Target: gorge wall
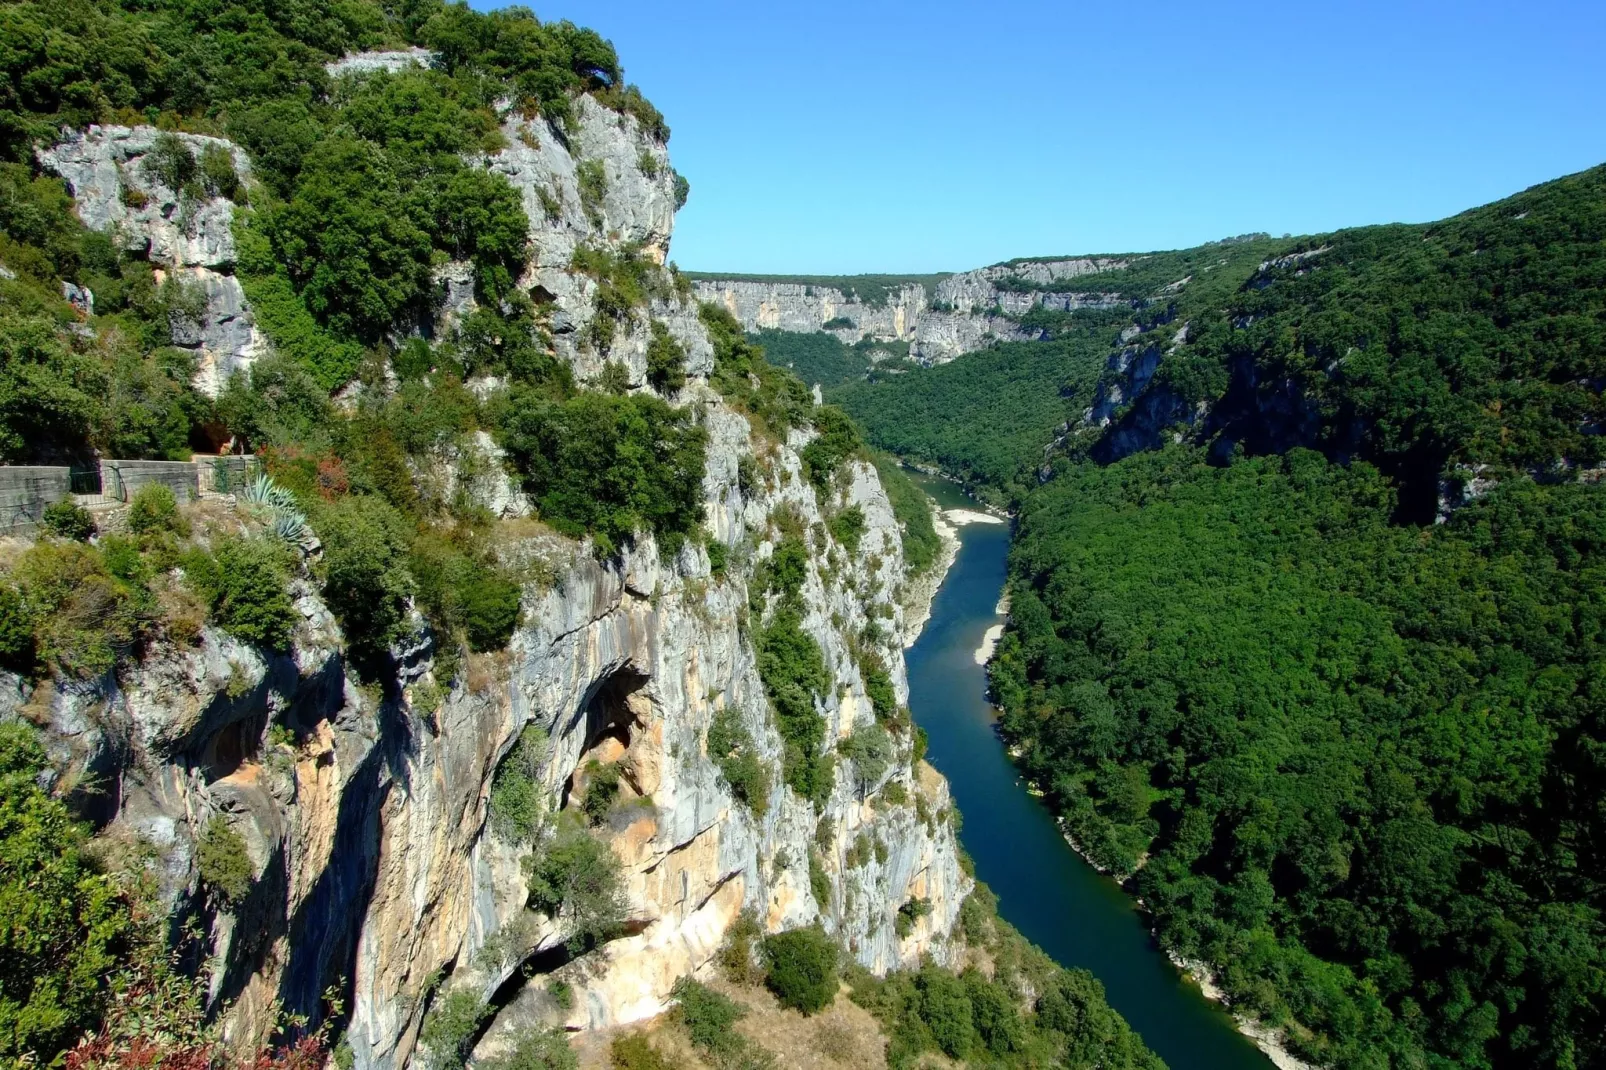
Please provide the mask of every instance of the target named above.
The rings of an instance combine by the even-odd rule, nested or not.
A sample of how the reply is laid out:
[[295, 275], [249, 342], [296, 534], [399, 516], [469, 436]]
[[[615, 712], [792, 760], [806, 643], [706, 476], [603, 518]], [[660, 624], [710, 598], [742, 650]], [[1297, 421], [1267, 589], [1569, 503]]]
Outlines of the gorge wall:
[[1019, 321], [1037, 307], [1053, 311], [1118, 307], [1127, 303], [1119, 295], [1055, 289], [1058, 282], [1128, 266], [1128, 260], [1093, 257], [1015, 261], [946, 276], [930, 288], [917, 281], [861, 295], [850, 277], [817, 283], [776, 278], [699, 276], [695, 283], [698, 298], [723, 305], [749, 331], [769, 329], [806, 333], [823, 331], [850, 345], [861, 341], [908, 342], [910, 358], [927, 365], [940, 364], [997, 342], [1042, 340], [1047, 332]]
[[[428, 1010], [450, 992], [469, 992], [492, 1010], [477, 1051], [491, 1054], [533, 1024], [593, 1028], [659, 1014], [677, 977], [707, 970], [732, 921], [750, 909], [769, 932], [818, 922], [873, 972], [951, 955], [947, 937], [972, 883], [961, 871], [945, 781], [914, 757], [912, 732], [895, 733], [895, 759], [866, 783], [841, 759], [832, 792], [818, 807], [781, 783], [782, 744], [754, 645], [765, 602], [757, 572], [780, 544], [782, 524], [800, 524], [810, 546], [799, 597], [801, 627], [820, 647], [833, 684], [818, 705], [830, 744], [875, 721], [862, 667], [873, 653], [905, 702], [905, 568], [898, 524], [872, 465], [850, 461], [829, 491], [806, 478], [800, 454], [814, 432], [769, 438], [708, 384], [715, 353], [691, 295], [660, 296], [624, 317], [604, 353], [590, 338], [600, 283], [574, 266], [580, 246], [665, 262], [676, 200], [665, 146], [634, 120], [579, 96], [567, 135], [508, 111], [503, 149], [476, 162], [507, 177], [525, 201], [532, 255], [518, 286], [538, 304], [553, 352], [584, 385], [622, 365], [631, 391], [650, 391], [647, 352], [656, 322], [685, 348], [688, 381], [666, 399], [692, 409], [710, 438], [701, 495], [722, 568], [696, 539], [670, 554], [644, 536], [612, 560], [527, 518], [533, 509], [486, 436], [469, 492], [502, 521], [496, 554], [543, 578], [524, 587], [521, 624], [506, 651], [478, 656], [454, 679], [439, 671], [436, 639], [415, 613], [409, 638], [390, 652], [401, 669], [397, 689], [358, 681], [340, 627], [308, 577], [295, 581], [300, 622], [289, 651], [272, 655], [208, 625], [194, 646], [157, 645], [138, 663], [91, 683], [5, 681], [2, 712], [38, 723], [63, 781], [105, 784], [103, 836], [141, 852], [175, 920], [196, 919], [206, 935], [213, 1005], [226, 1007], [230, 1039], [261, 1038], [280, 1010], [318, 1016], [331, 986], [346, 1008], [343, 1035], [358, 1068], [402, 1068], [414, 1062]], [[39, 155], [69, 185], [82, 220], [200, 287], [194, 318], [173, 323], [173, 343], [200, 350], [196, 384], [209, 393], [270, 349], [234, 274], [236, 205], [221, 196], [187, 206], [145, 163], [158, 133], [150, 127], [88, 127]], [[601, 830], [625, 871], [627, 911], [623, 934], [574, 959], [571, 920], [530, 911], [523, 860], [530, 845], [510, 842], [487, 816], [496, 773], [532, 725], [547, 741], [535, 775], [546, 797], [573, 809], [591, 759], [620, 763], [622, 800]], [[199, 890], [197, 851], [203, 829], [218, 816], [246, 842], [255, 881], [247, 898], [222, 911]], [[707, 728], [720, 710], [735, 710], [772, 776], [760, 805], [740, 802], [707, 749]], [[966, 310], [931, 313], [922, 292], [864, 331], [914, 332], [939, 360], [997, 328]], [[476, 306], [466, 264], [442, 264], [429, 317], [397, 332], [444, 332]], [[857, 506], [865, 520], [855, 553], [840, 544], [827, 520]], [[405, 68], [412, 53], [343, 60], [342, 74]], [[220, 531], [251, 525], [227, 501], [206, 505]], [[249, 180], [250, 160], [232, 143], [182, 135], [194, 147], [221, 146]], [[914, 898], [931, 907], [899, 936], [897, 908]], [[577, 998], [566, 1009], [547, 993], [552, 980], [569, 982]], [[603, 195], [582, 190], [579, 170], [602, 167]]]

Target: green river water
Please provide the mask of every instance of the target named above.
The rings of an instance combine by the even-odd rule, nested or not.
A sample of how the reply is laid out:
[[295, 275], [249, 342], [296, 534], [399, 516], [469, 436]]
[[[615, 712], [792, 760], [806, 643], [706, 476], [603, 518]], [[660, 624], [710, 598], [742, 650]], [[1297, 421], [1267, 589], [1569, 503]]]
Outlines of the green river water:
[[[928, 760], [947, 777], [964, 820], [960, 838], [976, 865], [976, 875], [998, 895], [1000, 914], [1063, 966], [1088, 969], [1103, 983], [1110, 1003], [1173, 1070], [1268, 1070], [1271, 1061], [1237, 1030], [1229, 1015], [1183, 978], [1156, 945], [1134, 903], [1112, 880], [1099, 874], [1069, 847], [1048, 811], [1027, 792], [994, 732], [994, 713], [985, 696], [986, 673], [974, 658], [987, 628], [1004, 620], [996, 611], [1005, 581], [1009, 533], [1008, 526], [973, 524], [960, 529], [962, 548], [933, 604], [931, 620], [907, 656], [911, 711], [929, 736]], [[943, 508], [977, 507], [951, 483], [917, 476]]]

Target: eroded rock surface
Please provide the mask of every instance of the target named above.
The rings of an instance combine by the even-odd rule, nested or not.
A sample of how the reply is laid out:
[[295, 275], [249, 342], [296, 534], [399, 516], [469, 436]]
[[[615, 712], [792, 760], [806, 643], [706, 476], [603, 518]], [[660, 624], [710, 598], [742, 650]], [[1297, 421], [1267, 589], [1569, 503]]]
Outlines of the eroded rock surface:
[[[172, 326], [172, 344], [196, 352], [195, 386], [214, 397], [232, 372], [245, 369], [266, 350], [267, 342], [255, 323], [234, 270], [236, 251], [232, 228], [235, 204], [226, 198], [199, 196], [167, 186], [150, 156], [163, 132], [149, 126], [92, 126], [38, 152], [40, 163], [63, 178], [74, 197], [79, 218], [90, 228], [112, 233], [121, 247], [150, 260], [162, 279], [190, 288], [196, 316], [175, 315]], [[210, 147], [228, 153], [242, 182], [250, 178], [250, 163], [242, 149], [225, 139], [182, 133], [173, 135], [197, 157]]]

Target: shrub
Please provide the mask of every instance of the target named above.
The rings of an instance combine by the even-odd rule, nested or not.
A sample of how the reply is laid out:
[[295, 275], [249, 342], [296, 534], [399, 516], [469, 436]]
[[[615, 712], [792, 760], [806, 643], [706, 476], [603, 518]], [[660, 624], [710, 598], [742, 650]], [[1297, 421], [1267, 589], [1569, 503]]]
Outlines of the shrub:
[[140, 634], [142, 622], [129, 584], [111, 573], [100, 553], [83, 543], [38, 543], [23, 554], [14, 570], [26, 618], [32, 622], [36, 654], [64, 674], [86, 680], [99, 677], [114, 667], [119, 653], [132, 645]]
[[604, 163], [600, 160], [588, 160], [580, 163], [576, 169], [577, 188], [584, 213], [593, 226], [601, 227], [603, 223], [603, 203], [608, 190], [608, 181]]
[[676, 210], [683, 208], [689, 198], [690, 182], [676, 170], [673, 174], [673, 190]]
[[923, 898], [915, 898], [909, 900], [899, 907], [895, 920], [895, 929], [897, 936], [901, 939], [909, 936], [918, 920], [931, 914], [932, 908], [929, 899]]
[[673, 1017], [686, 1031], [693, 1045], [701, 1050], [717, 1055], [730, 1055], [740, 1051], [745, 1039], [734, 1029], [735, 1023], [745, 1017], [746, 1010], [727, 997], [688, 977], [682, 977], [676, 981], [670, 994], [677, 1002]]
[[710, 573], [715, 580], [723, 580], [726, 574], [728, 564], [729, 550], [725, 543], [716, 538], [710, 538], [706, 546], [709, 561]]
[[298, 615], [288, 592], [288, 564], [283, 544], [263, 538], [221, 540], [212, 554], [197, 550], [184, 558], [185, 577], [204, 600], [218, 625], [245, 642], [280, 651], [288, 646]]
[[561, 917], [572, 926], [567, 946], [575, 953], [612, 935], [625, 916], [623, 881], [618, 857], [607, 844], [593, 836], [580, 822], [564, 814], [552, 839], [525, 863], [532, 905], [554, 919]]
[[58, 537], [80, 541], [88, 541], [96, 532], [97, 528], [90, 513], [69, 499], [47, 505], [41, 514], [41, 526], [48, 532]]
[[725, 943], [718, 955], [718, 962], [728, 980], [738, 984], [752, 984], [762, 979], [762, 972], [755, 960], [758, 942], [763, 934], [763, 930], [754, 911], [750, 908], [743, 910], [727, 930]]
[[858, 428], [846, 414], [833, 406], [821, 406], [814, 411], [813, 420], [818, 435], [802, 449], [801, 458], [806, 476], [820, 491], [827, 489], [840, 466], [851, 457], [864, 451], [864, 444]]
[[818, 644], [801, 629], [801, 621], [795, 610], [783, 610], [759, 636], [758, 669], [776, 713], [779, 730], [786, 744], [785, 773], [787, 783], [802, 796], [820, 803], [829, 795], [833, 779], [828, 757], [821, 753], [826, 723], [815, 707], [815, 702], [830, 692], [831, 679]]
[[857, 554], [860, 543], [867, 528], [867, 524], [864, 512], [861, 506], [856, 504], [837, 513], [829, 519], [828, 525], [833, 536], [847, 551], [850, 555]]
[[459, 989], [437, 999], [426, 1016], [419, 1038], [428, 1051], [428, 1070], [457, 1070], [465, 1065], [469, 1054], [470, 1043], [489, 1012], [487, 1005], [474, 991]]
[[716, 712], [707, 734], [708, 753], [720, 770], [734, 797], [748, 807], [755, 816], [762, 817], [767, 809], [770, 780], [768, 771], [757, 751], [751, 735], [742, 723], [738, 712], [730, 707]]
[[198, 172], [197, 160], [186, 142], [174, 134], [165, 132], [157, 136], [151, 149], [143, 161], [143, 167], [150, 175], [175, 192], [181, 191], [196, 179]]
[[763, 947], [767, 971], [766, 983], [782, 1005], [811, 1016], [831, 1004], [837, 992], [837, 966], [839, 954], [836, 944], [819, 928], [789, 930], [766, 938]]
[[231, 828], [226, 818], [221, 815], [214, 815], [204, 828], [198, 842], [197, 863], [201, 880], [217, 897], [220, 904], [227, 909], [237, 906], [248, 894], [255, 878], [255, 872], [243, 838]]
[[672, 1064], [652, 1046], [644, 1033], [635, 1032], [617, 1037], [611, 1042], [609, 1053], [612, 1070], [675, 1070]]
[[902, 723], [897, 706], [895, 687], [891, 676], [882, 660], [872, 653], [865, 653], [859, 660], [860, 672], [866, 694], [870, 700], [876, 721], [885, 726]]
[[675, 339], [661, 322], [654, 319], [651, 323], [651, 338], [647, 350], [648, 379], [655, 388], [663, 392], [671, 392], [681, 389], [686, 383], [686, 352], [680, 342]]
[[0, 583], [0, 666], [25, 675], [35, 667], [34, 651], [33, 621], [20, 592], [9, 583]]
[[427, 533], [415, 539], [408, 558], [408, 569], [415, 582], [418, 605], [441, 640], [464, 641], [477, 653], [505, 648], [520, 620], [522, 587], [513, 574], [448, 540]]
[[838, 748], [843, 757], [853, 764], [854, 782], [861, 798], [879, 783], [890, 765], [893, 754], [891, 741], [885, 729], [873, 722], [862, 722], [855, 725], [849, 737], [841, 742]]
[[811, 891], [821, 911], [829, 910], [832, 889], [831, 882], [817, 851], [810, 850], [809, 859], [809, 875]]
[[37, 779], [47, 763], [32, 728], [13, 722], [0, 724], [0, 904], [4, 904], [6, 920], [0, 928], [0, 1063], [51, 1066], [52, 1057], [93, 1025], [108, 992], [103, 979], [116, 968], [134, 930], [130, 915], [112, 880], [100, 873], [83, 851], [85, 836], [64, 805], [41, 790]]
[[159, 483], [147, 483], [136, 490], [129, 502], [127, 521], [129, 530], [137, 535], [148, 536], [163, 534], [187, 534], [187, 525], [179, 514], [177, 500], [171, 488]]
[[577, 1070], [579, 1063], [578, 1058], [570, 1045], [565, 1031], [559, 1028], [528, 1027], [517, 1034], [513, 1041], [512, 1049], [504, 1054], [479, 1061], [475, 1064], [488, 1070]]
[[545, 732], [536, 725], [527, 725], [494, 776], [489, 805], [492, 829], [507, 842], [518, 844], [531, 844], [545, 825], [546, 808], [540, 776], [547, 757], [547, 741]]
[[207, 192], [211, 195], [237, 201], [241, 200], [243, 192], [231, 152], [220, 145], [208, 144], [204, 147], [199, 163], [200, 178]]
[[482, 565], [470, 571], [459, 590], [466, 634], [472, 651], [483, 652], [501, 649], [507, 645], [520, 620], [522, 587], [505, 573]]
[[594, 826], [602, 824], [611, 812], [618, 799], [620, 789], [621, 771], [618, 762], [602, 763], [592, 760], [586, 766], [587, 778], [585, 794], [581, 808], [589, 823]]

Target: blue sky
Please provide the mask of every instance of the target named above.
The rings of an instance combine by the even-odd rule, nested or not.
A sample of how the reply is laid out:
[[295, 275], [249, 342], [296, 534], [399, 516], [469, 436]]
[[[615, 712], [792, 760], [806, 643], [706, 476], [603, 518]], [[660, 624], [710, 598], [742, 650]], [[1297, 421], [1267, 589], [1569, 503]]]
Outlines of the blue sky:
[[628, 75], [668, 116], [674, 165], [692, 182], [691, 200], [678, 219], [671, 257], [696, 270], [814, 273], [954, 271], [1017, 256], [1180, 247], [1247, 231], [1307, 233], [1355, 224], [1435, 219], [1606, 160], [1606, 0], [1527, 0], [1519, 3], [1338, 0], [1267, 3], [988, 0], [981, 2], [556, 0], [532, 5], [542, 19], [568, 18], [596, 29], [616, 44]]

